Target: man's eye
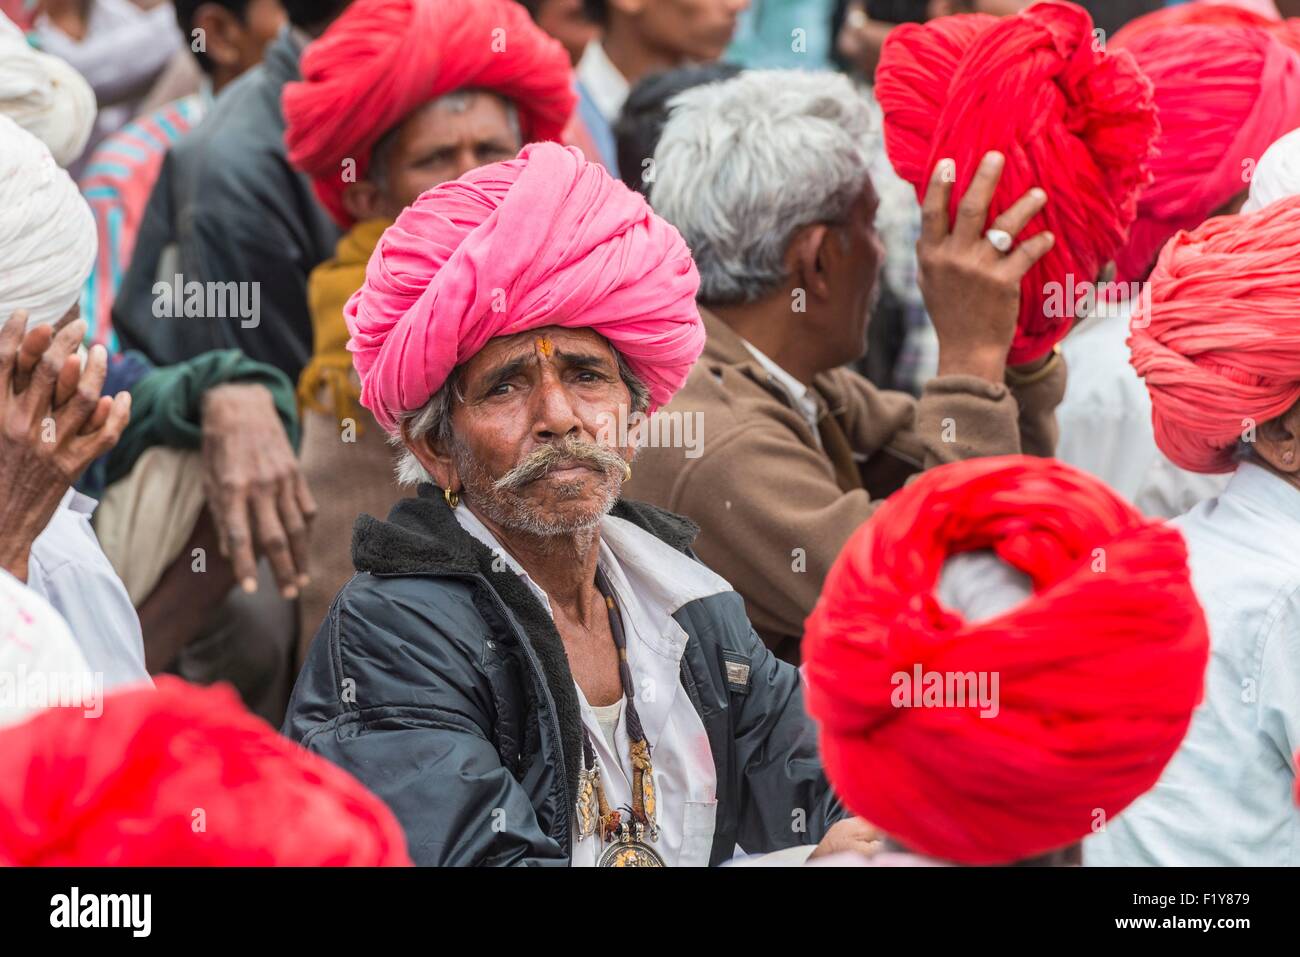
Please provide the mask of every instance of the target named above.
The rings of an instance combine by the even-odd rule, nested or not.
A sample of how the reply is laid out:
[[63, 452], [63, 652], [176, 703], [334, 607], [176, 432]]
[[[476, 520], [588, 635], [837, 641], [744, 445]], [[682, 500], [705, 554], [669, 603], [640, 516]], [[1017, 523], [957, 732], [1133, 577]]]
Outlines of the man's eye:
[[513, 385], [508, 382], [503, 382], [492, 387], [487, 394], [490, 396], [498, 396], [507, 394], [509, 390], [513, 389]]

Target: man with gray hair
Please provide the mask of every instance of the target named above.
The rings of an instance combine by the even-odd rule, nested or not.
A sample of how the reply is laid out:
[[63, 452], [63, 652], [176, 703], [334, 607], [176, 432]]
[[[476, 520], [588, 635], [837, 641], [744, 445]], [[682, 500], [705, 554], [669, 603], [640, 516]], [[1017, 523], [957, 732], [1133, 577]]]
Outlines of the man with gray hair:
[[[749, 73], [678, 96], [654, 157], [651, 205], [682, 232], [702, 274], [699, 298], [708, 341], [685, 386], [660, 413], [677, 429], [652, 424], [644, 434], [702, 436], [686, 450], [658, 440], [643, 449], [628, 495], [686, 515], [702, 526], [696, 552], [743, 595], [753, 626], [780, 658], [798, 662], [804, 621], [838, 549], [880, 500], [921, 470], [958, 459], [1023, 452], [1050, 456], [1055, 434], [1053, 411], [1064, 389], [1064, 369], [1058, 358], [1015, 370], [1005, 360], [1015, 330], [1022, 277], [1052, 246], [1051, 234], [1040, 233], [1004, 254], [985, 235], [989, 206], [1004, 163], [1001, 153], [988, 153], [948, 227], [953, 177], [950, 161], [939, 163], [925, 198], [919, 281], [940, 342], [939, 372], [919, 398], [880, 390], [842, 366], [861, 358], [883, 250], [873, 222], [878, 199], [870, 180], [869, 106], [844, 77], [773, 71]], [[1046, 202], [1042, 190], [1032, 190], [992, 223], [1014, 239]]]

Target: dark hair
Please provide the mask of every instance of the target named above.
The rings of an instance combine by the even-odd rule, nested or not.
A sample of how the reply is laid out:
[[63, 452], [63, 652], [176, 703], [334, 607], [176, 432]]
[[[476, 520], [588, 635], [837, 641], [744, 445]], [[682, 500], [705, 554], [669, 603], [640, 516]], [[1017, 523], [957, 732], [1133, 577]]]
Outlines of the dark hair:
[[741, 73], [741, 67], [721, 62], [705, 65], [683, 67], [645, 77], [632, 88], [614, 128], [618, 164], [623, 183], [644, 195], [648, 192], [648, 184], [643, 181], [643, 161], [653, 156], [669, 116], [668, 103], [673, 97], [692, 88], [729, 79]]
[[583, 0], [583, 8], [587, 18], [599, 25], [603, 26], [607, 24], [609, 12], [607, 0]]
[[1093, 16], [1095, 27], [1103, 30], [1108, 35], [1112, 35], [1125, 24], [1130, 21], [1165, 6], [1162, 0], [1096, 0], [1080, 0], [1080, 4]]
[[204, 73], [211, 74], [214, 69], [214, 65], [205, 52], [193, 50], [194, 15], [197, 9], [206, 3], [214, 3], [226, 9], [242, 23], [246, 20], [247, 8], [251, 0], [172, 0], [178, 25], [184, 37], [186, 45], [191, 51]]
[[289, 19], [293, 25], [309, 32], [323, 29], [339, 16], [352, 0], [282, 0], [282, 5], [285, 9]]

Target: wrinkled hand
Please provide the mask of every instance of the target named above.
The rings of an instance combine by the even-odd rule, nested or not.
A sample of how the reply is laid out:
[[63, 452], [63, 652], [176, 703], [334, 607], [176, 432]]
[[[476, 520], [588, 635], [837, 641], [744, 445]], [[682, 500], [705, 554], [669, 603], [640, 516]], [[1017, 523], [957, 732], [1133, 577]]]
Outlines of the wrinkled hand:
[[808, 860], [824, 857], [839, 853], [852, 852], [869, 857], [879, 852], [883, 845], [881, 831], [861, 818], [854, 817], [838, 821], [828, 829], [825, 836], [809, 856]]
[[[994, 382], [1003, 382], [1007, 353], [1014, 337], [1020, 305], [1021, 280], [1052, 247], [1056, 238], [1049, 232], [1041, 232], [1013, 247], [1009, 253], [1000, 253], [985, 236], [988, 211], [1006, 161], [1000, 153], [987, 153], [959, 204], [955, 224], [949, 230], [948, 217], [954, 178], [951, 159], [938, 162], [927, 190], [922, 209], [922, 233], [918, 246], [918, 283], [939, 340], [939, 374], [972, 374]], [[1046, 192], [1034, 187], [994, 220], [992, 227], [1016, 237], [1047, 202]]]
[[215, 521], [221, 554], [231, 562], [236, 579], [248, 593], [257, 588], [256, 552], [268, 557], [284, 598], [297, 598], [299, 588], [308, 583], [308, 527], [317, 510], [268, 390], [258, 384], [234, 383], [217, 387], [204, 396], [202, 422], [202, 451], [206, 496]]
[[25, 582], [31, 545], [50, 520], [65, 493], [91, 462], [115, 446], [130, 417], [130, 394], [123, 391], [112, 398], [100, 395], [107, 371], [107, 352], [100, 344], [91, 348], [84, 370], [76, 351], [87, 329], [84, 321], [74, 321], [54, 335], [49, 325], [26, 331], [27, 313], [19, 309], [0, 327], [0, 566]]

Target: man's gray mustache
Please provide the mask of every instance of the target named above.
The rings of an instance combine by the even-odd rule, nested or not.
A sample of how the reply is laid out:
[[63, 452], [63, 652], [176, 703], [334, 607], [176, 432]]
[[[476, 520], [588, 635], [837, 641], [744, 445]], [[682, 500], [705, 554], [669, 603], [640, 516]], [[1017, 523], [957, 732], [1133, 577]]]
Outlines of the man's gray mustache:
[[559, 467], [569, 467], [575, 464], [589, 467], [594, 470], [620, 476], [624, 474], [626, 464], [623, 458], [611, 449], [591, 443], [570, 440], [562, 443], [546, 445], [538, 449], [492, 484], [496, 492], [514, 491]]

